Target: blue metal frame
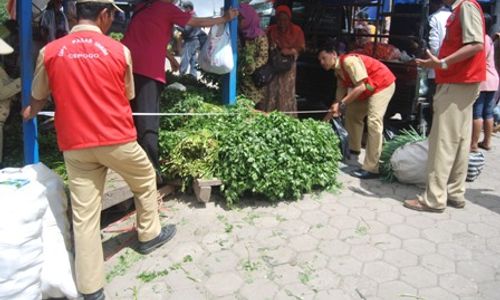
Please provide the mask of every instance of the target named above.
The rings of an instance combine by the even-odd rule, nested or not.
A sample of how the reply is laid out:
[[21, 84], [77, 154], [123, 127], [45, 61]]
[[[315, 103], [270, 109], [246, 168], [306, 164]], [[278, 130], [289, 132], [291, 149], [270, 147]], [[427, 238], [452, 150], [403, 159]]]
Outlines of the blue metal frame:
[[[223, 90], [223, 103], [232, 105], [236, 103], [237, 89], [237, 68], [238, 56], [237, 52], [238, 48], [237, 42], [238, 36], [237, 31], [238, 21], [236, 17], [235, 19], [230, 22], [230, 29], [232, 48], [233, 52], [234, 66], [233, 70], [228, 74], [224, 75], [222, 88]], [[224, 7], [225, 10], [230, 7], [235, 8], [239, 8], [239, 0], [225, 0]]]
[[[27, 106], [31, 100], [31, 87], [33, 70], [32, 53], [32, 0], [18, 0], [16, 9], [20, 28], [20, 46], [21, 68], [21, 89], [22, 103], [23, 107]], [[25, 164], [39, 163], [39, 153], [37, 135], [37, 123], [36, 118], [23, 123], [24, 158]]]

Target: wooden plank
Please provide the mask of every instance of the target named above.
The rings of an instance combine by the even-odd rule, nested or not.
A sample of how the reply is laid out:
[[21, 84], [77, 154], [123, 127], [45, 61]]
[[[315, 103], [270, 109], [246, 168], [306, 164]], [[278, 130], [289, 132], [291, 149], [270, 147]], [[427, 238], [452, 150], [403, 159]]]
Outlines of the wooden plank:
[[222, 181], [216, 178], [212, 178], [214, 179], [197, 179], [195, 180], [196, 184], [203, 187], [204, 186], [217, 186], [222, 185]]

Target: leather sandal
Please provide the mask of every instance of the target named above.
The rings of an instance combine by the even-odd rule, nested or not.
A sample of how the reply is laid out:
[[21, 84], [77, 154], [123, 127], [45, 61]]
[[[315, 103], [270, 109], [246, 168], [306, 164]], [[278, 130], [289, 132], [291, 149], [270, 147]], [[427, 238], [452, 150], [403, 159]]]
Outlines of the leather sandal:
[[419, 201], [415, 199], [416, 200], [405, 200], [403, 205], [407, 208], [418, 211], [430, 212], [437, 213], [443, 213], [444, 211], [444, 207], [443, 209], [439, 209], [433, 208], [426, 206]]
[[479, 148], [483, 149], [488, 151], [492, 149], [491, 148], [490, 146], [487, 146], [483, 143], [485, 142], [479, 142], [478, 145]]

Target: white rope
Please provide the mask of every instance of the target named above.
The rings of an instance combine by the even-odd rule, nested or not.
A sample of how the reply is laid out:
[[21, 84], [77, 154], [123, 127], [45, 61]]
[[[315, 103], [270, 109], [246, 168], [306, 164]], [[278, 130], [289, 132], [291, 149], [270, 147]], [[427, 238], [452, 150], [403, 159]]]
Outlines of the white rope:
[[[232, 115], [237, 115], [237, 113], [221, 112], [220, 113], [214, 112], [209, 112], [205, 113], [132, 113], [133, 116], [211, 116]], [[286, 114], [312, 114], [327, 113], [332, 111], [330, 110], [311, 110], [307, 111], [294, 111], [280, 112]], [[38, 113], [39, 116], [54, 117], [56, 112], [51, 111], [42, 111]]]

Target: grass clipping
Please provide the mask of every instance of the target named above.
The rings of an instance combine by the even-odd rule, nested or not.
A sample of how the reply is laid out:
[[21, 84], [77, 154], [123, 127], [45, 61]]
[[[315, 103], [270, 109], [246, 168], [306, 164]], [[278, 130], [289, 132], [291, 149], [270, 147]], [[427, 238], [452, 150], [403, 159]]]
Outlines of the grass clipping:
[[425, 135], [420, 134], [413, 128], [409, 129], [403, 129], [399, 135], [384, 144], [380, 159], [381, 160], [380, 169], [381, 174], [383, 179], [388, 182], [393, 182], [398, 181], [394, 174], [391, 163], [391, 158], [394, 152], [399, 148], [403, 146], [408, 144], [422, 141], [426, 139]]

